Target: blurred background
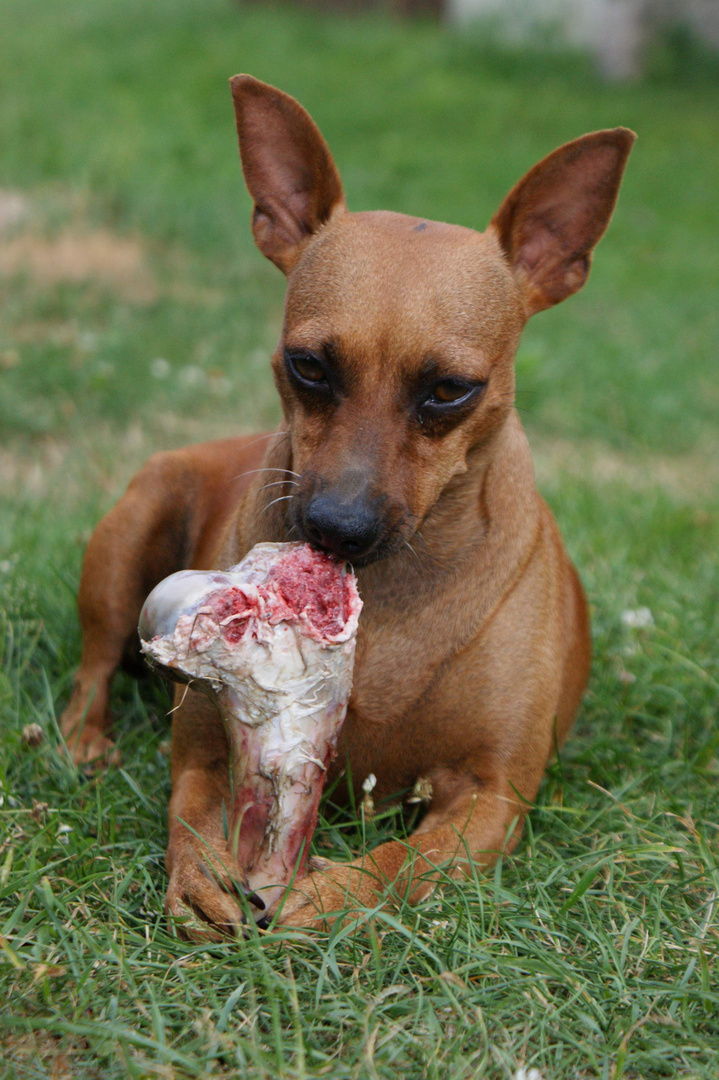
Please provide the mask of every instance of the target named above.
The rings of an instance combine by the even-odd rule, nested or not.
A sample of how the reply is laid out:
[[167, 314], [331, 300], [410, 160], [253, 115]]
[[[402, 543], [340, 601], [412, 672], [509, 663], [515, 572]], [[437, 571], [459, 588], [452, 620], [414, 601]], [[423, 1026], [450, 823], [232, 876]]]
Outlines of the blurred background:
[[[214, 0], [61, 0], [49, 7], [38, 0], [3, 0], [0, 10], [3, 62], [0, 73], [0, 432], [22, 455], [41, 444], [49, 454], [64, 454], [68, 439], [95, 454], [95, 437], [162, 443], [273, 424], [278, 414], [266, 362], [278, 338], [284, 280], [253, 248], [248, 222], [251, 204], [242, 184], [227, 77], [244, 69], [298, 97], [316, 119], [338, 161], [351, 209], [387, 208], [483, 228], [508, 189], [535, 161], [564, 141], [602, 126], [628, 125], [639, 133], [613, 225], [600, 248], [585, 293], [530, 323], [519, 357], [520, 402], [536, 432], [556, 439], [586, 437], [620, 450], [686, 454], [714, 438], [719, 396], [716, 364], [719, 209], [719, 75], [717, 3], [626, 0], [447, 0], [444, 9], [414, 18], [409, 0], [393, 0], [394, 12], [362, 12], [363, 0], [338, 0], [345, 10]], [[124, 464], [113, 451], [110, 468]]]
[[[250, 201], [242, 181], [227, 78], [246, 70], [296, 96], [316, 119], [337, 160], [351, 209], [385, 208], [483, 228], [507, 191], [536, 161], [563, 142], [590, 130], [622, 123], [638, 132], [614, 220], [599, 249], [584, 292], [529, 322], [518, 355], [518, 405], [533, 442], [540, 483], [556, 509], [569, 500], [563, 525], [591, 573], [601, 544], [596, 528], [621, 535], [634, 553], [628, 534], [640, 491], [646, 507], [663, 498], [660, 531], [670, 533], [667, 506], [679, 514], [677, 549], [693, 565], [687, 518], [701, 543], [711, 528], [719, 475], [718, 269], [719, 69], [716, 3], [702, 0], [389, 0], [386, 5], [350, 0], [315, 5], [199, 0], [2, 0], [0, 7], [0, 492], [0, 582], [22, 611], [63, 623], [60, 695], [75, 661], [77, 642], [72, 608], [83, 547], [90, 529], [153, 450], [274, 425], [280, 416], [268, 364], [282, 324], [283, 276], [255, 250], [249, 228]], [[656, 556], [656, 535], [637, 519], [635, 529]], [[608, 499], [615, 501], [621, 527], [609, 526]], [[54, 600], [58, 577], [66, 586]]]

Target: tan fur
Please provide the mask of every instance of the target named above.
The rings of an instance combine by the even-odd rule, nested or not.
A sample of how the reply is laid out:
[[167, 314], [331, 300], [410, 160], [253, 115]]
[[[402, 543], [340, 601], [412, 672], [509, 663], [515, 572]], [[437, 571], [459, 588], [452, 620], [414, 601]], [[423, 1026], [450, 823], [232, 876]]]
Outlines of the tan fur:
[[[623, 129], [587, 136], [552, 153], [512, 190], [485, 233], [391, 213], [349, 213], [330, 153], [304, 109], [278, 91], [243, 75], [232, 81], [245, 177], [254, 200], [253, 229], [260, 249], [289, 275], [285, 321], [272, 366], [285, 413], [282, 429], [265, 441], [227, 440], [154, 457], [93, 535], [86, 557], [79, 596], [85, 646], [75, 691], [62, 724], [78, 762], [112, 750], [105, 732], [109, 680], [135, 634], [140, 604], [155, 582], [178, 568], [232, 565], [257, 542], [291, 539], [302, 533], [302, 509], [317, 488], [380, 500], [388, 545], [357, 569], [364, 609], [360, 624], [354, 688], [333, 775], [349, 764], [357, 795], [363, 778], [376, 775], [375, 799], [391, 797], [426, 777], [432, 784], [431, 806], [409, 843], [388, 842], [349, 867], [322, 862], [289, 896], [281, 920], [292, 925], [317, 925], [349, 901], [372, 905], [389, 886], [418, 900], [434, 886], [443, 867], [459, 873], [470, 857], [484, 866], [516, 844], [550, 756], [569, 731], [588, 678], [590, 646], [585, 598], [550, 512], [536, 490], [528, 444], [514, 408], [513, 359], [525, 318], [582, 287], [593, 249], [608, 224], [633, 136]], [[206, 937], [242, 923], [227, 870], [237, 875], [222, 835], [222, 805], [229, 805], [228, 748], [220, 720], [203, 696], [183, 689], [173, 716], [168, 912], [178, 916], [194, 913], [207, 927], [187, 932]], [[460, 421], [436, 432], [419, 419], [410, 394], [424, 370], [487, 381], [478, 403]], [[285, 362], [285, 349], [317, 351], [330, 343], [344, 386], [330, 408], [308, 404], [297, 392]]]

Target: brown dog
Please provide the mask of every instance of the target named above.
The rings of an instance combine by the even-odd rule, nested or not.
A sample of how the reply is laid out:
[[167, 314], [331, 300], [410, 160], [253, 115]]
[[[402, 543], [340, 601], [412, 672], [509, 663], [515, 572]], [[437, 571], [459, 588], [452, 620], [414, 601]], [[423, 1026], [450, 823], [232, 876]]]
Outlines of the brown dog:
[[[305, 926], [352, 900], [369, 906], [391, 885], [414, 900], [426, 896], [448, 863], [458, 870], [469, 855], [483, 866], [515, 846], [550, 755], [567, 735], [588, 678], [590, 646], [585, 598], [551, 514], [536, 490], [528, 445], [514, 407], [514, 354], [526, 318], [576, 292], [587, 279], [593, 249], [607, 228], [634, 135], [623, 128], [592, 133], [562, 147], [535, 166], [508, 195], [485, 233], [388, 212], [348, 213], [335, 164], [311, 117], [292, 98], [245, 75], [232, 80], [243, 170], [254, 204], [252, 227], [257, 246], [289, 277], [282, 337], [272, 361], [285, 421], [275, 437], [215, 442], [153, 457], [94, 533], [84, 561], [79, 601], [84, 640], [81, 666], [62, 727], [78, 762], [109, 752], [105, 733], [109, 683], [124, 654], [136, 647], [138, 614], [146, 594], [161, 578], [181, 568], [228, 567], [258, 542], [301, 539], [353, 561], [363, 599], [354, 688], [334, 772], [348, 761], [356, 785], [373, 772], [380, 800], [426, 779], [431, 783], [431, 807], [408, 844], [392, 840], [349, 866], [321, 862], [287, 899], [281, 921]], [[228, 747], [220, 721], [205, 696], [183, 690], [173, 723], [167, 910], [201, 918], [209, 935], [243, 922], [231, 878], [237, 875], [223, 834], [223, 803], [229, 805]]]

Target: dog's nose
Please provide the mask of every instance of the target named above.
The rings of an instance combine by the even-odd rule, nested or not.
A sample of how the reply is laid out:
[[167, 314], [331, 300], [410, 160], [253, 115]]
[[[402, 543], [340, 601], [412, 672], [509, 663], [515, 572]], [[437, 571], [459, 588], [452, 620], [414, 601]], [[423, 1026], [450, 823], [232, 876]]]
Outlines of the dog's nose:
[[340, 557], [351, 561], [368, 553], [378, 539], [381, 526], [381, 518], [375, 509], [362, 498], [346, 502], [328, 493], [321, 493], [311, 499], [305, 511], [305, 530], [309, 542]]

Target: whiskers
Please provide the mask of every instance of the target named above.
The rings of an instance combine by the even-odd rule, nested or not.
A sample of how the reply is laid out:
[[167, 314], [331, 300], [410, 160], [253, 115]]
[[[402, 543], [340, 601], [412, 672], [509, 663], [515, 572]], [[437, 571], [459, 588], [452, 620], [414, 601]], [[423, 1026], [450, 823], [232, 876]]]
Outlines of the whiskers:
[[298, 497], [297, 492], [295, 492], [288, 495], [282, 495], [272, 500], [264, 506], [257, 516], [258, 520], [273, 506], [283, 501], [290, 501]]
[[419, 530], [417, 518], [405, 508], [402, 512], [391, 514], [394, 518], [377, 553], [378, 557], [398, 556], [403, 560], [405, 572], [415, 572], [421, 576], [427, 576], [438, 563], [437, 559], [428, 550], [425, 538]]
[[400, 550], [407, 550], [411, 562], [419, 574], [426, 575], [432, 570], [439, 567], [439, 560], [428, 550], [425, 538], [420, 532], [416, 532], [412, 535], [411, 542], [406, 537], [402, 538]]
[[409, 541], [403, 538], [402, 543], [402, 547], [406, 549], [410, 554], [418, 571], [421, 573], [423, 569], [422, 562], [418, 554], [415, 549]]
[[289, 438], [289, 431], [280, 431], [278, 432], [273, 432], [257, 437], [253, 439], [245, 445], [245, 450], [255, 445], [260, 442], [275, 438], [279, 439], [284, 438]]
[[[536, 411], [533, 407], [538, 396], [537, 392], [529, 389], [518, 389], [512, 394], [499, 397], [495, 406], [499, 410], [509, 412], [513, 409], [524, 415], [535, 415]], [[528, 406], [518, 399], [528, 397], [531, 399]]]
[[279, 467], [262, 467], [256, 469], [248, 470], [231, 478], [230, 482], [240, 479], [246, 476], [266, 472], [284, 473], [284, 474], [301, 479], [301, 475], [293, 470]]
[[[260, 487], [260, 493], [270, 488], [277, 486], [285, 487], [289, 485], [299, 489], [300, 485], [299, 480], [292, 479], [289, 475], [282, 479], [268, 482]], [[283, 501], [290, 501], [298, 497], [298, 492], [296, 491], [286, 495], [282, 495], [272, 500], [264, 506], [257, 516], [259, 518], [274, 505]], [[282, 470], [290, 474], [292, 470]], [[293, 476], [301, 476], [297, 473], [292, 473]]]
[[286, 480], [281, 480], [269, 482], [261, 487], [260, 490], [261, 491], [273, 486], [283, 486], [289, 484], [299, 487], [300, 486], [299, 482], [295, 480], [285, 479]]

